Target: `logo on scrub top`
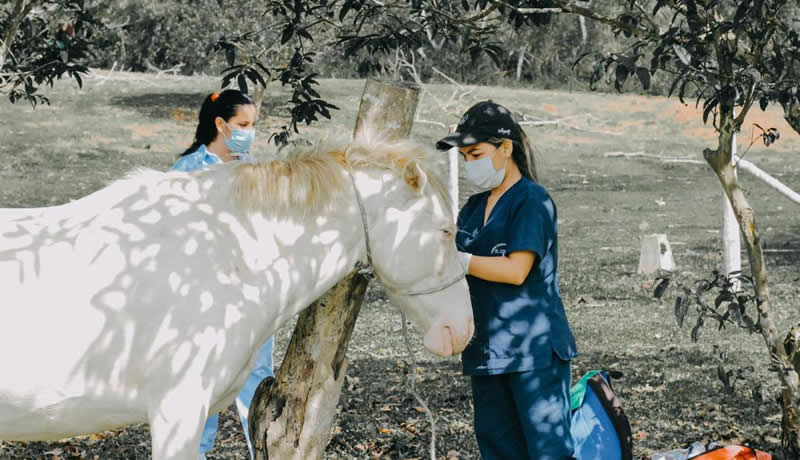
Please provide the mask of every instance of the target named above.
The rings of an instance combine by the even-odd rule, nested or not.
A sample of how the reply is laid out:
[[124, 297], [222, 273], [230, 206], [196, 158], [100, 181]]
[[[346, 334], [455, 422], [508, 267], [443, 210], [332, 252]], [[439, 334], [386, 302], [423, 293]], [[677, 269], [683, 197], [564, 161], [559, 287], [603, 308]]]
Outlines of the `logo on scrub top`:
[[492, 248], [490, 252], [490, 255], [494, 255], [505, 256], [506, 254], [507, 243], [499, 243], [492, 247]]
[[505, 135], [510, 135], [511, 133], [511, 129], [507, 128], [502, 128], [498, 129], [498, 134]]

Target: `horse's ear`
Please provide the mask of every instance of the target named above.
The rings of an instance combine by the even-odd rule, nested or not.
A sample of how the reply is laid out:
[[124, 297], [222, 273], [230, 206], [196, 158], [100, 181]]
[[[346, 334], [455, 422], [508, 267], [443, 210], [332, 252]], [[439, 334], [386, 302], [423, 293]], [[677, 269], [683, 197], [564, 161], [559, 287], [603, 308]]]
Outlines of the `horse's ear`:
[[404, 166], [403, 177], [405, 182], [417, 193], [422, 193], [428, 182], [427, 175], [416, 161], [410, 161]]

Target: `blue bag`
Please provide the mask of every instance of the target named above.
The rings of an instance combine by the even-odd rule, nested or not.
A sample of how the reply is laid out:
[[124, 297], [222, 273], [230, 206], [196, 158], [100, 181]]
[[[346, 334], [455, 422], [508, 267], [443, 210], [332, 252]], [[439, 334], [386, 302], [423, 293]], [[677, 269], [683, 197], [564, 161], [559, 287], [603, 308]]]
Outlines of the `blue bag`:
[[620, 403], [612, 389], [608, 375], [603, 371], [589, 371], [570, 390], [571, 414], [571, 433], [575, 448], [575, 459], [580, 460], [633, 460], [632, 436], [630, 425]]

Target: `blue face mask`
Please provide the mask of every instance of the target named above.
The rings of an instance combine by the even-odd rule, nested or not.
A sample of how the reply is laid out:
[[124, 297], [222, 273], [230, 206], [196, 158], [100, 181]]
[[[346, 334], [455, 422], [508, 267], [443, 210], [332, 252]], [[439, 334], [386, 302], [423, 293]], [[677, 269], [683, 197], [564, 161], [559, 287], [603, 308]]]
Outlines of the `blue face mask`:
[[466, 179], [481, 190], [493, 189], [501, 184], [505, 176], [505, 164], [500, 170], [495, 170], [492, 160], [497, 153], [497, 149], [492, 155], [480, 159], [467, 162], [465, 164]]
[[234, 153], [242, 154], [243, 153], [248, 153], [255, 137], [255, 133], [254, 129], [232, 129], [228, 124], [224, 122], [227, 127], [231, 130], [231, 138], [229, 139], [223, 135], [224, 141], [227, 147]]

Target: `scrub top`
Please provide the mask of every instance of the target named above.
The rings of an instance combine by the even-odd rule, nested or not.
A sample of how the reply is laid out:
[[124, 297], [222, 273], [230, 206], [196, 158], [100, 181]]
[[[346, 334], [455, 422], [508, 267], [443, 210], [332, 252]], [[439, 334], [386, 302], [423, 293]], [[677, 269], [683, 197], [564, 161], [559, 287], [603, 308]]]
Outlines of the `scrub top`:
[[[209, 151], [205, 145], [201, 145], [198, 149], [191, 153], [181, 156], [172, 167], [172, 170], [185, 171], [194, 171], [199, 170], [214, 164], [222, 163], [222, 160], [215, 154]], [[252, 161], [252, 157], [247, 153], [243, 153], [238, 156], [238, 161]]]
[[554, 356], [562, 360], [569, 360], [577, 355], [577, 347], [569, 325], [559, 291], [557, 274], [558, 252], [556, 206], [546, 190], [535, 182], [524, 177], [508, 189], [498, 200], [484, 225], [484, 217], [489, 191], [473, 195], [459, 212], [456, 242], [459, 250], [478, 256], [501, 257], [516, 251], [530, 251], [536, 254], [534, 265], [521, 286], [484, 280], [473, 276], [467, 276], [472, 302], [475, 327], [475, 335], [462, 354], [463, 372], [467, 375], [492, 375], [533, 370], [551, 366]]

